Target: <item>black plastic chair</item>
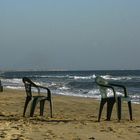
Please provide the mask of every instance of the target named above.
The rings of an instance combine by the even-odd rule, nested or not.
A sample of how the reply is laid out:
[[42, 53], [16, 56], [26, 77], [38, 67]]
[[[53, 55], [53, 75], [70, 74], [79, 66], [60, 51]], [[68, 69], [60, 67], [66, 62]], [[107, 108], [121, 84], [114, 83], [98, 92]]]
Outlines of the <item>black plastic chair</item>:
[[[95, 79], [96, 84], [99, 86], [100, 93], [101, 95], [101, 99], [99, 112], [98, 121], [100, 121], [102, 111], [105, 104], [106, 102], [107, 104], [107, 120], [110, 120], [112, 112], [113, 107], [115, 102], [117, 103], [117, 112], [118, 120], [121, 120], [121, 107], [122, 101], [127, 101], [129, 110], [130, 120], [132, 120], [132, 113], [131, 100], [129, 96], [127, 94], [126, 87], [122, 85], [110, 83], [106, 80], [103, 78], [99, 76], [98, 75]], [[124, 95], [122, 96], [116, 94], [116, 89], [114, 87], [122, 88], [123, 90]], [[113, 96], [108, 96], [109, 92], [109, 88], [113, 93]]]
[[[26, 94], [26, 96], [27, 94], [24, 108], [23, 115], [24, 116], [25, 116], [26, 110], [28, 105], [30, 101], [32, 101], [31, 106], [30, 117], [33, 117], [35, 109], [36, 106], [39, 101], [40, 103], [40, 116], [43, 116], [44, 109], [44, 105], [46, 100], [50, 102], [50, 113], [52, 118], [52, 106], [51, 91], [46, 87], [41, 86], [36, 84], [29, 79], [30, 78], [25, 77], [22, 79], [25, 86]], [[38, 92], [36, 94], [34, 90], [37, 89]], [[41, 91], [42, 90], [44, 91]]]
[[0, 92], [3, 92], [3, 87], [0, 79]]

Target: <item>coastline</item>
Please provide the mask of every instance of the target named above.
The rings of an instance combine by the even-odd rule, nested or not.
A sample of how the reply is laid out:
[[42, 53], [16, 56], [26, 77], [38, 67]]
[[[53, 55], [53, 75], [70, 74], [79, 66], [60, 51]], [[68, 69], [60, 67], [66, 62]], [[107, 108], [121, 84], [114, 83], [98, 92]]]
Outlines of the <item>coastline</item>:
[[30, 77], [33, 81], [38, 83], [39, 84], [49, 87], [53, 93], [54, 92], [55, 94], [68, 95], [72, 96], [89, 97], [99, 99], [100, 95], [99, 90], [95, 82], [95, 78], [98, 74], [99, 75], [106, 79], [110, 81], [110, 82], [123, 84], [127, 89], [128, 93], [131, 98], [133, 103], [140, 103], [140, 89], [139, 85], [140, 79], [140, 71], [112, 71], [96, 71], [92, 70], [94, 71], [14, 71], [4, 72], [1, 76], [1, 81], [3, 85], [5, 88], [16, 89], [23, 89], [24, 91], [24, 86], [22, 80], [23, 77]]
[[105, 107], [102, 113], [101, 122], [97, 122], [98, 113], [99, 109], [99, 101], [91, 98], [86, 98], [70, 96], [56, 95], [52, 95], [53, 103], [53, 118], [49, 118], [48, 104], [45, 106], [47, 109], [45, 109], [44, 116], [42, 117], [39, 116], [39, 108], [36, 109], [34, 117], [28, 117], [29, 111], [28, 109], [27, 112], [26, 117], [22, 117], [25, 98], [26, 96], [25, 91], [19, 90], [8, 89], [4, 89], [4, 92], [0, 92], [0, 139], [5, 140], [11, 139], [32, 140], [41, 140], [45, 139], [54, 140], [87, 140], [91, 139], [100, 140], [104, 139], [105, 140], [111, 139], [116, 140], [128, 140], [132, 139], [134, 140], [138, 140], [140, 136], [140, 110], [139, 112], [140, 104], [132, 104], [133, 114], [133, 121], [130, 121], [128, 111], [127, 105], [123, 102], [122, 111], [122, 119], [119, 123], [117, 120], [116, 108], [114, 107], [112, 114], [111, 121], [105, 121], [106, 117], [106, 110]]

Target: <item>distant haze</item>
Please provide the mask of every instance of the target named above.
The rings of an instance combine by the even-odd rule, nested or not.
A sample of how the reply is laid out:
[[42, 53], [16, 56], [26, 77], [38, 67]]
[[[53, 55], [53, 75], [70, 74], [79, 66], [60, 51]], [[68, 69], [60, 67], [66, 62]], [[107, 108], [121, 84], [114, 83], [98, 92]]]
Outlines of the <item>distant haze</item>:
[[113, 70], [128, 69], [140, 69], [140, 0], [66, 0], [0, 0], [0, 69], [34, 69], [57, 70], [100, 70], [109, 69]]

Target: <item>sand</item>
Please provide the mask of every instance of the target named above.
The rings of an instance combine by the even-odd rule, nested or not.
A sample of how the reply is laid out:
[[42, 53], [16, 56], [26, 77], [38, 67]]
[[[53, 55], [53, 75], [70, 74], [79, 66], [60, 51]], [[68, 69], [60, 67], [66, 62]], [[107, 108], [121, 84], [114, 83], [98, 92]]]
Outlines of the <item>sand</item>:
[[53, 118], [50, 118], [49, 108], [46, 102], [44, 116], [42, 117], [39, 116], [39, 105], [35, 111], [34, 117], [29, 117], [29, 109], [27, 110], [26, 117], [22, 117], [25, 98], [26, 96], [24, 91], [4, 89], [4, 92], [0, 92], [0, 140], [110, 140], [140, 140], [140, 105], [136, 104], [132, 104], [133, 112], [133, 121], [129, 121], [128, 106], [123, 102], [122, 111], [122, 120], [118, 123], [115, 106], [112, 114], [111, 121], [106, 121], [106, 109], [104, 108], [102, 115], [101, 121], [97, 122], [99, 106], [99, 101], [89, 98], [85, 98], [65, 96], [52, 95], [53, 103]]

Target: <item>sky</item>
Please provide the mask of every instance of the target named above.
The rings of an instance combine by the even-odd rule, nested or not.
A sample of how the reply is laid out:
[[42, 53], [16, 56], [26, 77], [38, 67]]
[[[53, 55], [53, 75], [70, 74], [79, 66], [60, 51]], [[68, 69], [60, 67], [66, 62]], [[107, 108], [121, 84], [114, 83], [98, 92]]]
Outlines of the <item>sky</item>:
[[140, 0], [0, 0], [0, 70], [9, 69], [18, 69], [48, 70], [125, 70], [140, 69]]

